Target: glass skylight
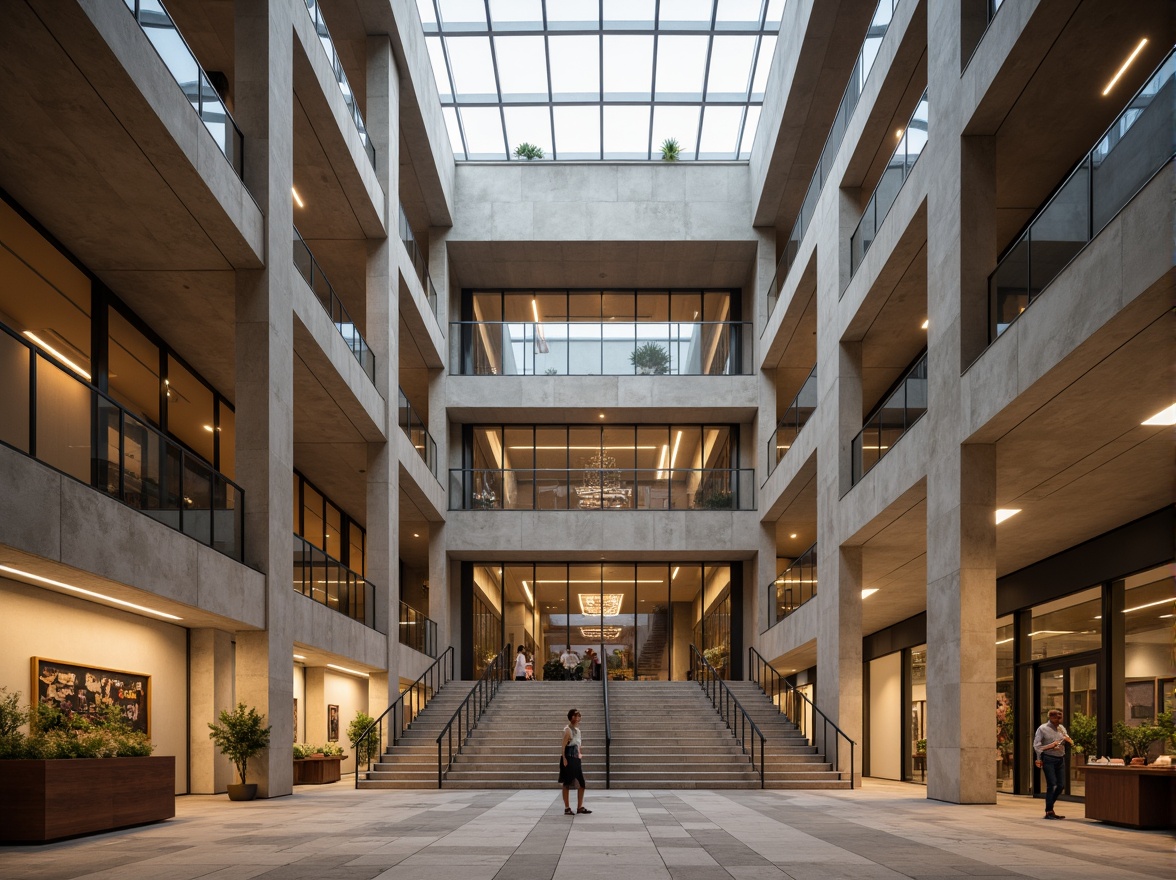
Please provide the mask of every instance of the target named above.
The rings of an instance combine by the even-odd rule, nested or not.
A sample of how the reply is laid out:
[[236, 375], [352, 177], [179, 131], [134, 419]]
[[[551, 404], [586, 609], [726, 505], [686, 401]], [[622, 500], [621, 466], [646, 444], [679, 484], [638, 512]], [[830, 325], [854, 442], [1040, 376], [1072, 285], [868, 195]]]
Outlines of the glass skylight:
[[678, 141], [682, 160], [729, 160], [748, 159], [762, 108], [763, 92], [786, 0], [417, 0], [449, 135], [457, 160], [508, 160], [523, 141], [542, 148], [545, 160], [647, 160], [660, 158], [661, 143], [669, 137]]

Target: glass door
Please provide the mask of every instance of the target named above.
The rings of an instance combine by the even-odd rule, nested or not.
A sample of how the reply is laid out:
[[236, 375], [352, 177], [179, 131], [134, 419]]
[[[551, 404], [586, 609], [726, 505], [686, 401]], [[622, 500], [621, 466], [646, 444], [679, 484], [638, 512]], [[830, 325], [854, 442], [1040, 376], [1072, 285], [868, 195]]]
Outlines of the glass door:
[[[1039, 664], [1036, 669], [1035, 708], [1034, 730], [1047, 720], [1048, 711], [1059, 708], [1063, 714], [1063, 726], [1070, 730], [1076, 714], [1093, 719], [1097, 711], [1098, 662], [1089, 658], [1047, 665]], [[1067, 784], [1064, 796], [1085, 797], [1085, 755], [1075, 754], [1072, 747], [1067, 749]], [[1035, 768], [1034, 779], [1034, 794], [1040, 796], [1044, 788], [1044, 779], [1040, 771]]]

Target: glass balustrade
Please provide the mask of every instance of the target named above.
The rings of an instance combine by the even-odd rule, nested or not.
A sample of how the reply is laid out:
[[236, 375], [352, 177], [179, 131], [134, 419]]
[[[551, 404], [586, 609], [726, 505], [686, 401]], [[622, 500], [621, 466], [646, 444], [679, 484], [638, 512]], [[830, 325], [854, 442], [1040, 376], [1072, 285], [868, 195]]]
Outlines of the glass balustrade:
[[437, 467], [437, 445], [429, 433], [425, 424], [409, 403], [402, 389], [398, 389], [399, 393], [399, 424], [403, 432], [407, 435], [420, 456], [424, 460], [435, 477], [438, 476]]
[[862, 430], [852, 441], [852, 484], [856, 484], [894, 445], [926, 411], [928, 395], [927, 374], [927, 355], [925, 352], [908, 370], [895, 388], [867, 420]]
[[296, 228], [293, 229], [293, 255], [295, 267], [307, 283], [367, 376], [375, 382], [375, 359], [374, 354], [360, 333], [355, 323], [336, 294], [334, 289]]
[[778, 575], [773, 584], [772, 616], [769, 626], [774, 625], [796, 610], [802, 605], [816, 596], [818, 576], [817, 555], [817, 544], [815, 543], [791, 563], [787, 568]]
[[769, 441], [767, 458], [769, 475], [774, 471], [814, 412], [817, 405], [817, 369], [815, 364], [810, 374], [780, 420]]
[[184, 93], [187, 99], [240, 178], [243, 173], [243, 137], [217, 92], [160, 0], [124, 0], [127, 6]]
[[353, 122], [359, 134], [365, 152], [374, 168], [376, 163], [374, 146], [368, 134], [355, 96], [351, 88], [338, 53], [322, 16], [321, 4], [315, 0], [305, 0], [306, 6], [314, 24], [317, 35], [326, 53], [333, 74], [338, 84]]
[[752, 324], [737, 322], [677, 322], [665, 323], [608, 321], [599, 323], [454, 322], [451, 326], [451, 372], [462, 375], [748, 375], [752, 372], [750, 338]]
[[924, 149], [927, 142], [929, 115], [928, 97], [925, 91], [903, 130], [897, 146], [890, 158], [850, 240], [851, 277], [856, 273], [869, 249], [889, 210]]
[[1170, 53], [1163, 62], [1025, 228], [1023, 232], [1006, 251], [989, 279], [989, 341], [995, 340], [1017, 318], [1088, 243], [1110, 222], [1176, 153], [1174, 102], [1176, 98], [1176, 53]]
[[4, 325], [0, 325], [0, 442], [102, 492], [183, 534], [238, 561], [243, 561], [244, 494], [241, 488], [201, 459], [87, 383]]
[[454, 469], [450, 471], [449, 505], [451, 510], [755, 510], [754, 471], [750, 469], [677, 469]]
[[785, 248], [768, 289], [768, 316], [772, 314], [790, 270], [798, 255], [824, 185], [828, 178], [839, 149], [876, 58], [882, 41], [888, 29], [899, 0], [879, 0], [876, 7], [825, 143], [796, 220], [785, 244]]
[[293, 586], [295, 591], [370, 628], [376, 629], [374, 586], [342, 563], [297, 534], [292, 534], [293, 544]]
[[402, 205], [399, 206], [399, 231], [401, 239], [408, 253], [413, 266], [422, 285], [432, 313], [437, 317], [437, 294], [428, 271], [426, 258], [413, 233]]
[[399, 642], [433, 658], [437, 657], [437, 623], [421, 612], [401, 600], [399, 612]]

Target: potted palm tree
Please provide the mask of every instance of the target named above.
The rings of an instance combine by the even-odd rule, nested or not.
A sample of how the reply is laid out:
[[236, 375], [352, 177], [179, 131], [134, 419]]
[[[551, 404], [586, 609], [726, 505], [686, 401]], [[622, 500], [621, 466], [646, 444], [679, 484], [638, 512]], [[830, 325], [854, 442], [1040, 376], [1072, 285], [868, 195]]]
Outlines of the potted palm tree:
[[662, 375], [668, 372], [670, 360], [669, 352], [664, 347], [653, 342], [647, 342], [637, 347], [630, 355], [630, 361], [636, 369], [639, 374], [648, 375]]
[[264, 726], [264, 717], [251, 707], [246, 707], [244, 703], [239, 703], [234, 711], [222, 710], [219, 716], [219, 724], [209, 723], [209, 737], [221, 752], [233, 762], [239, 775], [241, 783], [227, 785], [228, 798], [236, 802], [255, 799], [258, 785], [247, 783], [247, 771], [248, 761], [269, 747], [271, 727]]

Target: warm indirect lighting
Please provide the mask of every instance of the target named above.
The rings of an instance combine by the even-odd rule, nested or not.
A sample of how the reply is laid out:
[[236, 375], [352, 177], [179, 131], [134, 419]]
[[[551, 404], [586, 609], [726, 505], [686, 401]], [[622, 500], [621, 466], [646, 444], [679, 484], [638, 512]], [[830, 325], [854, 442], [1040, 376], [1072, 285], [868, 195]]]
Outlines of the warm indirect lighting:
[[676, 457], [683, 434], [683, 431], [678, 431], [676, 437], [670, 459], [669, 468], [674, 469], [676, 461]]
[[1159, 615], [1160, 619], [1168, 619], [1173, 617], [1173, 614], [1167, 614], [1163, 615]]
[[1124, 609], [1123, 613], [1129, 613], [1140, 610], [1161, 605], [1169, 604], [1173, 603], [1176, 599], [1172, 598], [1163, 599], [1130, 608]]
[[87, 381], [91, 380], [91, 374], [83, 369], [75, 363], [48, 344], [42, 340], [31, 331], [25, 330], [22, 334], [47, 352], [76, 372], [84, 376]]
[[921, 325], [921, 329], [926, 330], [929, 328], [929, 319], [925, 319], [923, 323]]
[[417, 533], [413, 533], [413, 537], [415, 538], [419, 538], [421, 534]]
[[585, 640], [594, 641], [612, 641], [618, 639], [622, 632], [622, 627], [618, 626], [585, 626], [579, 628], [582, 636]]
[[901, 139], [904, 133], [904, 128], [899, 128], [901, 129], [897, 129], [895, 133], [896, 139]]
[[1176, 425], [1176, 404], [1173, 404], [1140, 424], [1147, 426], [1171, 426]]
[[299, 208], [304, 208], [305, 206], [303, 201], [300, 197], [295, 188], [292, 185], [291, 190], [294, 201]]
[[368, 673], [329, 663], [326, 666], [332, 669], [354, 675], [366, 678], [370, 677]]
[[1043, 630], [1039, 631], [1031, 632], [1027, 635], [1031, 636], [1047, 635], [1051, 635], [1074, 634], [1074, 631], [1064, 631]]
[[641, 583], [664, 584], [663, 580], [659, 578], [655, 579], [639, 579], [625, 578], [623, 579], [538, 579], [534, 581], [537, 584], [597, 584], [604, 583], [627, 584]]
[[0, 570], [24, 578], [43, 583], [119, 605], [171, 620], [182, 620], [179, 616], [163, 612], [123, 600], [68, 584], [4, 565], [0, 565]]
[[527, 597], [528, 605], [533, 606], [534, 604], [534, 600], [533, 595], [530, 590], [526, 581], [524, 580], [522, 583], [522, 587]]
[[582, 613], [588, 615], [616, 616], [621, 613], [623, 594], [586, 594], [580, 593], [578, 599]]
[[861, 597], [863, 600], [879, 591], [877, 588], [866, 588], [861, 591]]
[[1019, 513], [1022, 509], [997, 509], [995, 512], [995, 520], [996, 524], [999, 524]]
[[669, 453], [669, 448], [668, 444], [662, 445], [662, 448], [657, 467], [658, 469], [655, 478], [660, 480], [668, 478], [664, 470]]
[[1148, 42], [1148, 38], [1144, 37], [1139, 43], [1116, 73], [1102, 92], [1103, 97], [1107, 96], [1115, 85], [1145, 46]]
[[795, 539], [798, 537], [797, 533], [792, 533], [789, 535], [790, 539]]
[[299, 660], [304, 660], [307, 658], [303, 655], [299, 654], [293, 654], [293, 658]]
[[679, 567], [675, 567], [671, 574], [671, 581], [675, 579], [678, 574], [680, 570], [680, 565]]
[[1012, 638], [1006, 638], [1008, 639], [999, 640], [995, 643], [997, 646], [1010, 643], [1015, 640]]
[[[562, 451], [567, 450], [578, 451], [600, 451], [602, 447], [598, 445], [540, 445], [536, 446], [523, 444], [506, 447], [511, 450], [526, 451], [534, 450], [539, 451]], [[603, 450], [620, 450], [631, 451], [652, 450], [657, 449], [656, 445], [604, 445]]]
[[604, 419], [605, 418], [605, 414], [604, 413], [600, 413], [599, 416], [600, 419]]
[[533, 298], [531, 302], [534, 320], [535, 324], [541, 323], [539, 317], [537, 306], [537, 301]]

